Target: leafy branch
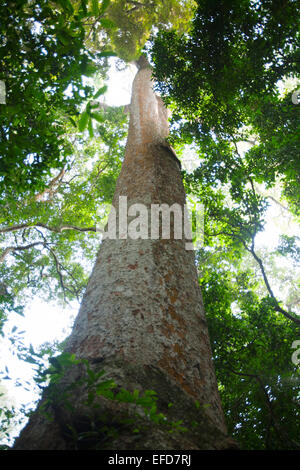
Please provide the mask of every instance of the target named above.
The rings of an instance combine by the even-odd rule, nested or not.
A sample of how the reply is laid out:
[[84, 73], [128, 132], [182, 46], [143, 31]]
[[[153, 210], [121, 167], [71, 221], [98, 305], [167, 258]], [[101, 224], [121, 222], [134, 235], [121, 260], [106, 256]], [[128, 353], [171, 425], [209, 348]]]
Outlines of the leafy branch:
[[22, 224], [6, 227], [0, 227], [0, 233], [4, 233], [15, 232], [21, 230], [25, 228], [30, 228], [39, 227], [56, 233], [60, 233], [66, 230], [75, 230], [81, 232], [96, 232], [96, 226], [90, 227], [80, 227], [73, 225], [69, 225], [67, 224], [56, 227], [52, 227], [47, 225], [48, 224], [38, 223], [31, 224], [29, 223], [24, 223], [26, 224]]
[[287, 311], [280, 306], [278, 300], [277, 300], [271, 287], [265, 270], [264, 265], [261, 259], [257, 254], [255, 250], [255, 236], [253, 236], [252, 239], [251, 247], [248, 246], [243, 239], [240, 238], [246, 250], [250, 253], [251, 253], [254, 258], [258, 264], [264, 281], [266, 287], [269, 294], [272, 299], [274, 307], [275, 310], [280, 313], [284, 315], [284, 316], [298, 325], [300, 325], [300, 319], [297, 318], [292, 315]]
[[7, 255], [11, 252], [27, 250], [36, 246], [41, 245], [45, 246], [45, 243], [43, 242], [35, 242], [30, 244], [21, 246], [10, 246], [4, 249], [4, 250], [0, 256], [0, 263], [2, 263]]
[[231, 364], [227, 362], [225, 368], [235, 375], [243, 377], [247, 377], [256, 381], [259, 387], [262, 392], [265, 399], [265, 403], [266, 403], [270, 418], [269, 426], [272, 426], [279, 437], [280, 438], [288, 439], [293, 445], [297, 449], [299, 449], [299, 443], [295, 442], [294, 440], [290, 440], [289, 436], [286, 435], [280, 427], [275, 416], [273, 404], [267, 391], [262, 379], [259, 374], [252, 373], [240, 372], [236, 371]]

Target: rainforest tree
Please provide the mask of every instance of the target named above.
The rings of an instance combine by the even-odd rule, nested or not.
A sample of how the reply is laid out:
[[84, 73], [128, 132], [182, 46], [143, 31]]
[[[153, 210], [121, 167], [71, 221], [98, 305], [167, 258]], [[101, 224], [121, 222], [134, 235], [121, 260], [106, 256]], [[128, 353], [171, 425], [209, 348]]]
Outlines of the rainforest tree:
[[[151, 91], [150, 70], [141, 58], [133, 91], [129, 132], [124, 161], [114, 197], [115, 206], [120, 195], [127, 196], [130, 204], [185, 203], [179, 175], [179, 163], [166, 138], [181, 156], [183, 146], [193, 144], [199, 164], [194, 174], [183, 173], [186, 192], [205, 204], [205, 246], [196, 253], [199, 282], [201, 286], [221, 398], [230, 432], [246, 448], [297, 448], [297, 365], [290, 360], [290, 346], [298, 336], [296, 278], [284, 299], [275, 294], [274, 283], [289, 276], [274, 270], [270, 254], [258, 251], [256, 237], [263, 227], [267, 202], [261, 186], [271, 187], [281, 181], [285, 203], [297, 215], [298, 190], [299, 108], [291, 102], [291, 92], [282, 97], [277, 90], [276, 83], [290, 74], [298, 75], [299, 10], [295, 2], [175, 2], [116, 2], [56, 2], [50, 10], [42, 3], [33, 15], [32, 4], [22, 3], [33, 39], [46, 41], [41, 14], [50, 16], [55, 46], [68, 48], [80, 43], [86, 55], [98, 65], [98, 73], [104, 74], [106, 57], [113, 53], [126, 60], [137, 60], [149, 33], [157, 30], [148, 47], [159, 89], [172, 114], [173, 130], [168, 137], [166, 110]], [[16, 448], [110, 448], [151, 448], [154, 428], [158, 444], [170, 448], [227, 448], [234, 444], [227, 437], [211, 359], [210, 347], [192, 257], [177, 240], [135, 240], [103, 241], [72, 335], [64, 346], [62, 355], [52, 359], [46, 376], [53, 378], [44, 393], [40, 407], [17, 442]], [[70, 97], [61, 94], [54, 111], [65, 118], [51, 133], [45, 125], [45, 140], [49, 137], [63, 153], [50, 153], [57, 161], [37, 165], [37, 160], [46, 162], [48, 157], [32, 158], [30, 146], [14, 161], [3, 182], [6, 191], [1, 222], [3, 249], [1, 254], [2, 296], [6, 308], [3, 319], [16, 305], [16, 293], [24, 295], [27, 289], [66, 300], [82, 296], [88, 278], [84, 264], [72, 259], [78, 249], [90, 264], [96, 257], [98, 208], [102, 202], [111, 202], [124, 151], [123, 144], [128, 119], [124, 109], [109, 110], [98, 101], [105, 88], [93, 91], [83, 86], [84, 93], [76, 92], [69, 114], [63, 110]], [[284, 237], [273, 255], [297, 258], [297, 237]], [[64, 89], [77, 76], [69, 61]], [[19, 194], [12, 194], [11, 188], [20, 174], [23, 179]], [[77, 26], [79, 43], [66, 39]], [[247, 141], [251, 148], [247, 153], [240, 150], [240, 143]], [[59, 18], [70, 18], [70, 28]], [[83, 97], [86, 108], [77, 108]], [[42, 65], [42, 58], [30, 62]]]

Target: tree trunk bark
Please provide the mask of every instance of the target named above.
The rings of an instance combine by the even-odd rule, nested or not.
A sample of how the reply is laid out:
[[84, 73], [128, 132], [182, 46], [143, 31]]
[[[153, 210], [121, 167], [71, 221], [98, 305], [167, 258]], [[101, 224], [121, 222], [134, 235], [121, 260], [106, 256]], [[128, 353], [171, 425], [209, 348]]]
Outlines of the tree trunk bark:
[[[133, 239], [117, 227], [124, 218], [124, 211], [119, 207], [120, 197], [126, 197], [129, 211], [128, 224], [136, 219], [132, 204], [142, 204], [150, 214], [152, 204], [176, 204], [183, 209], [185, 197], [180, 171], [180, 163], [166, 141], [168, 130], [167, 112], [161, 100], [152, 89], [151, 70], [147, 64], [140, 63], [140, 69], [134, 80], [130, 113], [129, 133], [124, 161], [117, 185], [113, 203], [116, 210], [117, 239], [103, 239], [72, 333], [67, 342], [66, 351], [87, 362], [81, 363], [70, 367], [49, 400], [49, 390], [45, 392], [38, 408], [16, 442], [14, 449], [149, 449], [223, 449], [234, 447], [233, 441], [228, 437], [216, 381], [205, 315], [198, 282], [193, 251], [187, 250], [184, 237], [176, 239], [173, 219], [170, 239], [155, 236]], [[158, 410], [167, 417], [158, 423], [149, 418], [139, 406], [97, 395], [95, 399], [91, 391], [91, 382], [102, 369], [106, 373], [101, 379], [111, 378], [117, 385], [115, 392], [125, 389], [130, 391], [139, 390], [141, 397], [146, 390], [156, 390]], [[53, 413], [49, 420], [42, 410]], [[67, 407], [61, 397], [67, 396]], [[181, 420], [185, 430], [179, 429]]]

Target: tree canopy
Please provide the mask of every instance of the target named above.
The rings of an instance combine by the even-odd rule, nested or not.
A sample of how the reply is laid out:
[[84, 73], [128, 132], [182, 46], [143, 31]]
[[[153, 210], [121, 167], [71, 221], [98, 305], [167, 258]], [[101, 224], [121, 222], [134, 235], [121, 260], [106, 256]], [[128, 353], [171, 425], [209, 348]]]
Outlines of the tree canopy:
[[[99, 239], [95, 228], [105, 215], [105, 203], [111, 202], [123, 158], [128, 117], [123, 107], [112, 109], [103, 104], [108, 57], [114, 55], [128, 62], [137, 59], [144, 47], [152, 63], [156, 87], [172, 112], [170, 141], [182, 161], [191, 153], [196, 170], [182, 173], [188, 197], [205, 204], [204, 245], [196, 252], [199, 281], [203, 293], [220, 392], [230, 432], [245, 449], [299, 449], [299, 359], [292, 361], [293, 344], [299, 337], [299, 236], [283, 231], [277, 246], [262, 248], [256, 240], [264, 228], [271, 201], [292, 220], [299, 221], [300, 137], [300, 106], [292, 102], [292, 94], [300, 88], [299, 23], [299, 5], [292, 0], [224, 1], [198, 0], [194, 2], [144, 0], [140, 2], [126, 0], [33, 2], [29, 0], [2, 2], [3, 15], [0, 30], [0, 79], [6, 83], [6, 104], [0, 104], [1, 129], [0, 152], [0, 325], [1, 329], [12, 311], [22, 314], [25, 304], [35, 295], [64, 304], [82, 296], [98, 247]], [[21, 345], [18, 354], [28, 362], [57, 353], [56, 347], [25, 352]], [[5, 409], [5, 428], [10, 413]]]
[[95, 71], [95, 67], [87, 50], [83, 48], [84, 30], [82, 21], [85, 15], [82, 11], [76, 14], [71, 4], [62, 2], [64, 8], [59, 9], [58, 4], [46, 2], [33, 2], [25, 0], [18, 0], [11, 2], [1, 2], [1, 17], [0, 36], [1, 40], [0, 59], [1, 68], [0, 79], [5, 82], [7, 91], [6, 104], [0, 108], [1, 117], [0, 178], [2, 205], [7, 195], [12, 194], [37, 191], [43, 187], [43, 176], [49, 176], [50, 169], [63, 168], [72, 153], [72, 148], [66, 136], [66, 125], [78, 111], [78, 107], [90, 93], [89, 87], [83, 85], [83, 76]]

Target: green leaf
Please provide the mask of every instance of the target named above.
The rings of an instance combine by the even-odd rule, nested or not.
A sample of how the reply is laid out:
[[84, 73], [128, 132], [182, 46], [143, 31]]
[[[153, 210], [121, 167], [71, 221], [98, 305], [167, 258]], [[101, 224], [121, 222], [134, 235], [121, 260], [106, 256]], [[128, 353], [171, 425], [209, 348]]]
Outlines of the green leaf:
[[88, 1], [86, 0], [81, 0], [80, 3], [80, 8], [82, 11], [85, 16], [87, 13], [87, 5]]
[[69, 118], [70, 121], [74, 127], [77, 127], [77, 125], [74, 119], [70, 117]]
[[89, 117], [87, 112], [85, 110], [81, 115], [78, 124], [78, 128], [80, 132], [84, 132], [83, 131], [86, 127], [88, 123]]
[[71, 0], [56, 0], [56, 3], [60, 5], [63, 9], [63, 10], [71, 15], [74, 13], [74, 9], [70, 1]]
[[93, 99], [97, 99], [100, 95], [102, 95], [106, 92], [108, 87], [106, 86], [108, 85], [105, 85], [99, 89], [95, 94], [93, 97]]
[[70, 38], [68, 34], [67, 35], [65, 31], [59, 31], [57, 34], [57, 36], [60, 41], [63, 45], [68, 46], [70, 43]]
[[25, 362], [27, 362], [31, 364], [38, 364], [38, 361], [33, 358], [34, 357], [29, 356], [25, 358]]
[[100, 24], [105, 28], [111, 29], [116, 27], [116, 24], [111, 20], [107, 18], [103, 18], [101, 19], [100, 20]]
[[117, 400], [121, 402], [125, 402], [130, 403], [134, 402], [134, 399], [132, 394], [130, 391], [123, 389], [122, 389], [117, 393], [116, 397], [116, 401]]
[[103, 393], [104, 391], [111, 390], [111, 389], [116, 387], [116, 385], [114, 381], [112, 380], [107, 380], [102, 382], [96, 386], [96, 391], [98, 395], [104, 394]]
[[97, 53], [98, 58], [105, 57], [117, 56], [118, 55], [114, 52], [110, 50], [108, 51], [104, 51], [98, 54]]
[[103, 13], [105, 13], [103, 12], [107, 9], [111, 2], [111, 0], [103, 0], [102, 3], [100, 10], [101, 15]]
[[99, 12], [99, 5], [98, 0], [92, 0], [91, 9], [92, 13], [94, 16], [98, 16]]
[[93, 126], [92, 123], [92, 119], [90, 118], [88, 122], [88, 130], [90, 138], [93, 138], [94, 136]]
[[105, 119], [104, 118], [100, 113], [91, 113], [91, 117], [100, 123], [103, 123]]

